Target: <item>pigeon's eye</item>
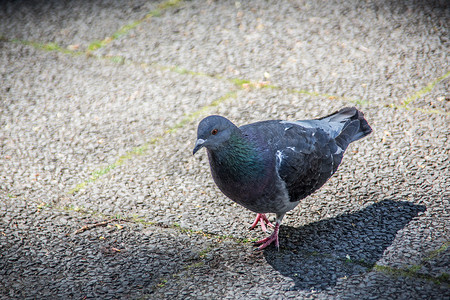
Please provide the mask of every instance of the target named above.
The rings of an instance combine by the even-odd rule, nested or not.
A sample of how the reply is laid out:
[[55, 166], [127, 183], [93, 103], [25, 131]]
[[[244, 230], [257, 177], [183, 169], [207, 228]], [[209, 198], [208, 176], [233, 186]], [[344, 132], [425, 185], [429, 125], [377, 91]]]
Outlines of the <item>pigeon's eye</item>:
[[218, 130], [217, 129], [213, 129], [211, 132], [212, 135], [216, 135], [218, 132]]

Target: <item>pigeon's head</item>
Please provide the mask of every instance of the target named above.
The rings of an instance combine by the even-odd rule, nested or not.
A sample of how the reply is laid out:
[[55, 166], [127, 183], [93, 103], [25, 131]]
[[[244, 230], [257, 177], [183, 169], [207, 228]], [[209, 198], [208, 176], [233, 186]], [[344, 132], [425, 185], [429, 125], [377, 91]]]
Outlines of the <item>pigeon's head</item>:
[[194, 155], [201, 147], [205, 147], [208, 149], [215, 150], [221, 146], [225, 142], [229, 139], [233, 131], [238, 130], [238, 129], [232, 122], [225, 118], [221, 116], [216, 115], [212, 115], [205, 118], [199, 123], [197, 131], [197, 140], [193, 152]]

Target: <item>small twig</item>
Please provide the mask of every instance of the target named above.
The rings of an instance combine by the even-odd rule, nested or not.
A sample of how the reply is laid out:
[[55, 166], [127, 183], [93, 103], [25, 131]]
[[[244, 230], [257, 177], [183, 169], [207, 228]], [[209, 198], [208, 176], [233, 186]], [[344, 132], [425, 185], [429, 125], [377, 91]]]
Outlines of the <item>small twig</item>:
[[83, 231], [89, 230], [96, 227], [105, 226], [109, 223], [117, 220], [113, 219], [110, 219], [108, 220], [92, 224], [86, 225], [77, 230], [73, 233], [74, 235], [80, 233], [85, 232]]

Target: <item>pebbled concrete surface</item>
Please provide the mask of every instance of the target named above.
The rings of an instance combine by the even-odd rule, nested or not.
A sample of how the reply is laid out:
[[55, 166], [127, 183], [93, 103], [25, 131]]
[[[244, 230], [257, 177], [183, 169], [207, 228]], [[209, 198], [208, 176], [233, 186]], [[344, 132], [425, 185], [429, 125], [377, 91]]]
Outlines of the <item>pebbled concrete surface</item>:
[[[172, 10], [160, 18], [142, 24], [136, 37], [128, 36], [114, 41], [111, 47], [100, 50], [103, 54], [121, 55], [142, 62], [164, 62], [175, 65], [181, 65], [189, 69], [207, 73], [262, 81], [266, 72], [274, 84], [286, 87], [311, 90], [378, 102], [388, 98], [399, 103], [405, 95], [421, 87], [434, 78], [433, 74], [446, 73], [444, 66], [449, 64], [448, 52], [449, 32], [445, 23], [449, 16], [445, 2], [403, 1], [329, 1], [325, 2], [309, 1], [212, 1], [208, 3], [193, 1], [185, 4], [184, 9]], [[149, 50], [142, 53], [138, 45]]]
[[111, 30], [118, 29], [130, 23], [130, 20], [138, 20], [145, 17], [148, 12], [156, 8], [157, 2], [141, 0], [129, 2], [125, 5], [119, 1], [104, 0], [100, 1], [59, 1], [55, 0], [42, 2], [33, 0], [23, 1], [4, 1], [0, 10], [1, 28], [2, 35], [16, 39], [44, 43], [54, 43], [77, 50], [87, 49], [92, 42], [102, 40], [111, 34]]
[[[449, 144], [450, 102], [449, 34], [450, 8], [446, 1], [323, 1], [196, 1], [155, 2], [89, 1], [1, 1], [0, 11], [0, 298], [123, 299], [376, 299], [440, 299], [450, 297], [450, 202], [450, 148]], [[251, 242], [265, 235], [259, 230], [246, 230], [255, 216], [225, 197], [212, 182], [205, 152], [191, 156], [198, 122], [208, 114], [223, 114], [239, 125], [259, 120], [315, 118], [350, 104], [362, 109], [374, 130], [372, 135], [349, 148], [338, 173], [321, 189], [303, 201], [286, 216], [280, 231], [280, 251], [270, 248], [255, 254]]]

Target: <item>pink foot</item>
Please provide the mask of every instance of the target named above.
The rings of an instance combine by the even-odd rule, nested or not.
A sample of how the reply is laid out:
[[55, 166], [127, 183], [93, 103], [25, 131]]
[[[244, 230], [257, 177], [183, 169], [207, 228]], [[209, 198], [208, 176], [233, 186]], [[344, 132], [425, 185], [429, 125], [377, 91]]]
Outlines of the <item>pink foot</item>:
[[275, 242], [277, 249], [279, 249], [279, 242], [278, 235], [280, 223], [276, 223], [273, 233], [268, 237], [263, 239], [256, 242], [254, 243], [257, 244], [262, 244], [257, 249], [257, 250], [261, 250], [265, 248], [271, 244], [271, 243]]
[[266, 214], [262, 214], [258, 213], [254, 222], [251, 226], [250, 229], [251, 230], [255, 228], [257, 226], [258, 222], [260, 222], [262, 230], [265, 232], [267, 232], [267, 229], [266, 224], [271, 227], [275, 227], [274, 226], [268, 219], [265, 215]]

